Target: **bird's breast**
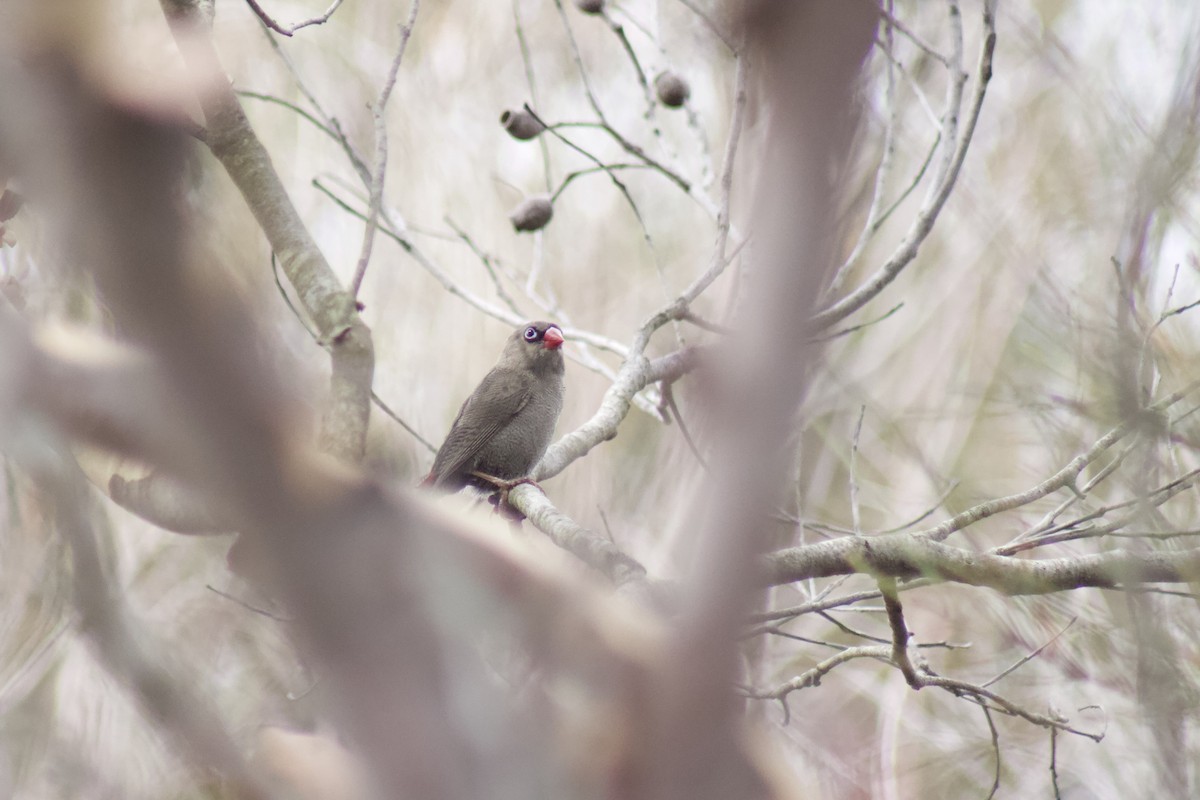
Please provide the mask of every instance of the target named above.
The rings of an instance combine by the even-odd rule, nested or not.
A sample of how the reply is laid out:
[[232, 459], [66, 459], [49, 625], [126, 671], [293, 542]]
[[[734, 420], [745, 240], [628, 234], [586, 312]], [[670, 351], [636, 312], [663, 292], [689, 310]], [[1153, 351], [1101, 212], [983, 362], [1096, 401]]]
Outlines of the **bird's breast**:
[[527, 476], [536, 465], [550, 444], [562, 405], [563, 396], [562, 383], [558, 382], [534, 393], [526, 404], [506, 427], [497, 433], [480, 453], [478, 470], [503, 479], [513, 479]]

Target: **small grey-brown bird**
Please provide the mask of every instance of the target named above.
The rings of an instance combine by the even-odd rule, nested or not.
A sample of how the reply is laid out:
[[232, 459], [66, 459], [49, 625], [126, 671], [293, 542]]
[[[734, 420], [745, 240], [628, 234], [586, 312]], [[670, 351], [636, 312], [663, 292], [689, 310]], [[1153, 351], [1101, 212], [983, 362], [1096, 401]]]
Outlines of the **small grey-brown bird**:
[[463, 404], [436, 456], [432, 469], [421, 485], [454, 492], [469, 484], [484, 489], [506, 487], [480, 477], [475, 472], [508, 483], [528, 477], [548, 448], [562, 406], [564, 363], [561, 347], [564, 341], [562, 330], [556, 324], [544, 321], [533, 321], [521, 326], [509, 337], [498, 362]]

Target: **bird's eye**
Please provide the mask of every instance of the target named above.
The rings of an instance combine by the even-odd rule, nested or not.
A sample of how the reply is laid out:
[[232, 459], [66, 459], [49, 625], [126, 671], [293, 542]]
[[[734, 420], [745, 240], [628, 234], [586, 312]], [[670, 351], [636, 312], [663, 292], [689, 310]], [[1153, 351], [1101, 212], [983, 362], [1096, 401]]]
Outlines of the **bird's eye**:
[[531, 326], [526, 329], [524, 333], [524, 337], [526, 341], [535, 341], [538, 337], [538, 332], [536, 328]]

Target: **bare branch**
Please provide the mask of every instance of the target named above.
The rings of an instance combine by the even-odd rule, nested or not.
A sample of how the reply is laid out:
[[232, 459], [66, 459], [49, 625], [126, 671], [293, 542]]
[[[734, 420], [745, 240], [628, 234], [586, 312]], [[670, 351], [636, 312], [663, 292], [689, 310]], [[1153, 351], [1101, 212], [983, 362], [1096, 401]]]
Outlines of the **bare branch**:
[[436, 454], [437, 448], [414, 428], [406, 422], [393, 410], [372, 390], [372, 400], [386, 415], [398, 424], [422, 445], [430, 454]]
[[296, 32], [306, 27], [323, 24], [328, 21], [341, 5], [344, 0], [334, 0], [329, 8], [322, 14], [289, 26], [284, 26], [272, 18], [259, 4], [256, 0], [245, 0], [251, 9], [264, 25], [270, 29], [285, 36], [291, 37]]
[[904, 676], [910, 687], [917, 689], [921, 687], [921, 681], [908, 655], [908, 646], [910, 635], [906, 625], [901, 604], [896, 589], [895, 578], [886, 577], [879, 580], [879, 585], [884, 601], [889, 623], [893, 636], [891, 658], [892, 662]]
[[704, 22], [713, 33], [729, 50], [735, 54], [739, 52], [740, 48], [734, 41], [730, 34], [707, 13], [702, 10], [694, 0], [679, 0], [679, 2], [691, 11]]
[[867, 658], [887, 661], [891, 656], [890, 646], [874, 645], [848, 648], [833, 656], [820, 662], [805, 672], [772, 689], [760, 690], [749, 689], [743, 692], [744, 696], [754, 699], [783, 699], [792, 692], [819, 685], [824, 676], [840, 665], [856, 659]]
[[645, 568], [637, 560], [620, 550], [611, 540], [579, 525], [556, 508], [542, 491], [530, 484], [522, 484], [512, 488], [507, 501], [556, 545], [569, 552], [607, 578], [612, 584], [647, 608], [660, 609], [669, 604], [672, 590], [665, 584], [648, 579]]
[[865, 414], [866, 406], [862, 404], [852, 436], [849, 469], [849, 488], [851, 512], [853, 523], [853, 530], [855, 535], [861, 535], [862, 532], [858, 494], [859, 490], [857, 476], [857, 460], [861, 433]]
[[[491, 304], [453, 280], [448, 273], [404, 234], [402, 227], [395, 224], [389, 211], [384, 209], [382, 213], [387, 226], [379, 229], [386, 236], [392, 239], [451, 294], [458, 297], [485, 314], [508, 324], [515, 326], [525, 321], [524, 317]], [[623, 357], [627, 354], [628, 348], [613, 339], [588, 331], [568, 326], [564, 332], [568, 339], [582, 341], [590, 345]], [[365, 221], [365, 214], [355, 209], [318, 179], [313, 179], [313, 185], [349, 214]]]
[[[540, 107], [540, 99], [529, 46], [525, 34], [520, 13], [520, 0], [512, 0], [512, 7], [515, 31], [530, 93], [530, 98], [534, 107]], [[552, 180], [549, 147], [545, 137], [537, 136], [538, 142], [541, 151], [546, 191], [550, 192], [552, 188]]]
[[[906, 236], [890, 259], [868, 281], [848, 295], [814, 315], [811, 325], [818, 330], [834, 324], [855, 312], [880, 293], [915, 257], [920, 246], [932, 229], [953, 189], [972, 140], [992, 71], [992, 59], [996, 41], [994, 16], [989, 3], [985, 3], [983, 15], [983, 40], [977, 68], [975, 89], [961, 138], [949, 135], [951, 130], [957, 130], [958, 105], [952, 93], [961, 91], [960, 73], [952, 75], [947, 87], [951, 95], [943, 121], [943, 161], [927, 199]], [[961, 22], [961, 16], [956, 4], [951, 4], [951, 19]], [[961, 47], [961, 27], [958, 40]]]
[[950, 60], [944, 55], [927, 43], [900, 20], [886, 9], [880, 8], [879, 13], [887, 22], [889, 26], [898, 30], [909, 39], [923, 51], [947, 67], [950, 67]]
[[[627, 358], [619, 370], [616, 378], [606, 391], [599, 407], [590, 419], [574, 431], [564, 436], [551, 446], [534, 472], [536, 480], [543, 480], [559, 473], [570, 464], [587, 454], [594, 447], [615, 437], [618, 427], [630, 410], [633, 396], [643, 388], [662, 380], [674, 380], [694, 368], [698, 362], [700, 351], [695, 348], [687, 348], [652, 361], [642, 356]], [[648, 338], [647, 327], [658, 319], [657, 315], [649, 321], [631, 348], [639, 352], [644, 349]]]
[[1038, 560], [999, 556], [960, 549], [912, 534], [894, 534], [866, 539], [850, 537], [776, 551], [766, 558], [766, 581], [771, 584], [787, 583], [809, 578], [864, 573], [903, 578], [925, 577], [991, 588], [1008, 595], [1040, 594], [1088, 587], [1111, 588], [1154, 582], [1183, 583], [1200, 577], [1200, 549], [1152, 553], [1115, 550], [1097, 554]]
[[[809, 613], [818, 613], [832, 609], [840, 608], [864, 601], [877, 599], [883, 596], [878, 589], [863, 591], [827, 599], [819, 598], [803, 604], [780, 609], [756, 612], [748, 616], [750, 622], [766, 622], [791, 619]], [[926, 580], [913, 580], [897, 586], [897, 591], [901, 592], [929, 585], [933, 582]], [[751, 633], [761, 632], [758, 628]]]
[[346, 461], [357, 462], [364, 454], [370, 407], [370, 390], [374, 369], [374, 353], [370, 331], [356, 313], [353, 296], [344, 291], [289, 198], [267, 152], [250, 125], [221, 66], [211, 36], [211, 22], [197, 4], [174, 0], [162, 0], [162, 7], [182, 53], [198, 85], [209, 87], [199, 97], [206, 120], [209, 147], [238, 187], [279, 259], [288, 277], [330, 351], [332, 366], [330, 394], [322, 420], [319, 442], [322, 449]]
[[999, 681], [1036, 657], [1066, 632], [1079, 618], [1075, 616], [1060, 630], [1044, 643], [1028, 654], [998, 674], [981, 685], [983, 689]]
[[858, 260], [872, 234], [878, 229], [883, 208], [884, 194], [895, 154], [895, 138], [899, 112], [899, 106], [896, 100], [896, 66], [892, 54], [894, 47], [894, 23], [887, 9], [880, 10], [888, 21], [884, 33], [883, 49], [887, 56], [886, 83], [884, 102], [886, 113], [882, 151], [872, 188], [872, 193], [866, 219], [856, 242], [850, 253], [834, 275], [826, 289], [826, 296], [834, 295], [840, 291], [843, 281]]
[[999, 789], [1002, 770], [1002, 759], [999, 738], [999, 734], [991, 715], [991, 711], [986, 704], [979, 704], [988, 725], [995, 758], [995, 767], [993, 783], [990, 791], [987, 800], [992, 800], [995, 796]]
[[414, 26], [419, 7], [419, 0], [412, 0], [409, 18], [399, 28], [400, 41], [377, 100], [372, 109], [375, 137], [375, 152], [374, 167], [369, 185], [369, 201], [366, 226], [364, 232], [360, 255], [350, 285], [349, 293], [353, 297], [357, 297], [369, 263], [383, 197], [388, 151], [386, 122], [385, 117], [386, 107], [394, 88], [399, 68]]
[[1003, 712], [1044, 728], [1072, 733], [1099, 742], [1104, 738], [1104, 733], [1092, 733], [1072, 727], [1061, 719], [1032, 712], [991, 691], [967, 682], [935, 675], [920, 675], [921, 686], [937, 686], [957, 696], [970, 696], [976, 698], [981, 704], [985, 700], [990, 701]]
[[935, 541], [942, 541], [955, 532], [984, 518], [1025, 505], [1065, 487], [1074, 488], [1078, 476], [1087, 465], [1093, 462], [1110, 447], [1143, 424], [1145, 418], [1153, 418], [1184, 397], [1200, 388], [1200, 381], [1196, 381], [1156, 402], [1134, 418], [1116, 426], [1095, 442], [1088, 450], [1076, 457], [1059, 471], [1038, 485], [1019, 493], [981, 503], [958, 514], [935, 527], [917, 534]]

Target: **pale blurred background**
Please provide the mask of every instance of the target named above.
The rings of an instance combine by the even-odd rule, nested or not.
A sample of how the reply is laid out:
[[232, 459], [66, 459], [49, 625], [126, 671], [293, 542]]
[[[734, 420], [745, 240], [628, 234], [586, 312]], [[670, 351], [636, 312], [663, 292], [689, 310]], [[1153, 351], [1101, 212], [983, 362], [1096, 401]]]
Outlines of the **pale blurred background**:
[[[1162, 129], [1200, 47], [1200, 9], [1190, 0], [1015, 2], [1000, 4], [994, 78], [957, 187], [916, 260], [889, 289], [845, 324], [871, 320], [903, 301], [894, 316], [831, 344], [813, 387], [797, 471], [797, 498], [806, 521], [850, 527], [848, 467], [852, 433], [864, 406], [856, 472], [864, 531], [899, 526], [931, 508], [955, 484], [931, 522], [985, 499], [1030, 487], [1061, 467], [1117, 421], [1118, 285], [1112, 259], [1122, 255], [1147, 161], [1162, 151]], [[713, 217], [660, 174], [643, 169], [620, 172], [646, 227], [605, 174], [579, 177], [557, 199], [553, 222], [537, 234], [515, 234], [506, 216], [525, 194], [547, 191], [541, 144], [510, 139], [498, 123], [501, 112], [532, 100], [513, 21], [516, 7], [532, 58], [539, 114], [551, 121], [594, 120], [552, 0], [452, 1], [422, 5], [389, 109], [390, 154], [386, 199], [416, 245], [462, 288], [502, 306], [482, 261], [455, 234], [448, 219], [501, 265], [501, 281], [528, 319], [548, 316], [522, 290], [534, 270], [538, 295], [557, 297], [569, 325], [628, 343], [639, 323], [707, 266], [715, 233]], [[218, 797], [218, 788], [198, 786], [73, 629], [63, 554], [18, 472], [6, 467], [0, 568], [0, 797], [55, 798]], [[1138, 718], [1126, 600], [1094, 589], [1015, 601], [981, 589], [942, 586], [906, 594], [909, 624], [920, 641], [972, 642], [970, 649], [926, 652], [941, 673], [985, 681], [1079, 617], [1057, 645], [994, 687], [1042, 714], [1053, 706], [1090, 731], [1108, 727], [1102, 744], [1060, 734], [1057, 762], [1065, 797], [1142, 797], [1153, 784], [1152, 739]], [[979, 707], [931, 689], [914, 694], [895, 670], [861, 660], [794, 696], [786, 729], [778, 706], [763, 706], [761, 716], [812, 797], [986, 797], [995, 767], [990, 733]], [[290, 648], [284, 626], [210, 590], [247, 591], [224, 567], [228, 538], [190, 538], [165, 533], [112, 506], [110, 550], [122, 585], [142, 622], [173, 650], [179, 675], [203, 685], [241, 742], [265, 724], [312, 725], [311, 710], [301, 697], [313, 682]], [[376, 342], [376, 393], [434, 445], [441, 441], [460, 403], [494, 361], [510, 328], [452, 295], [395, 243], [381, 236], [360, 295]], [[657, 110], [664, 148], [651, 136], [632, 66], [608, 26], [565, 5], [593, 89], [611, 124], [700, 184], [720, 166], [731, 109], [733, 58], [704, 22], [678, 1], [625, 0], [616, 12], [650, 76], [668, 66], [688, 78], [694, 126], [683, 111]], [[556, 505], [586, 527], [605, 531], [661, 578], [678, 574], [689, 531], [678, 526], [696, 463], [677, 429], [635, 409], [616, 437], [544, 485]], [[370, 110], [394, 51], [407, 4], [347, 2], [327, 24], [276, 40], [304, 84], [365, 154], [373, 148]], [[214, 270], [235, 277], [273, 326], [281, 358], [307, 404], [319, 409], [329, 361], [279, 297], [262, 233], [223, 173], [197, 145], [190, 201], [204, 222]], [[246, 97], [244, 104], [326, 257], [348, 282], [359, 252], [363, 225], [314, 187], [314, 178], [362, 209], [357, 179], [337, 143], [286, 107]], [[1154, 217], [1135, 296], [1141, 321], [1200, 298], [1195, 152], [1175, 170], [1178, 190]], [[106, 326], [88, 286], [65, 286], [34, 220], [20, 220], [16, 247], [0, 249], [0, 271], [19, 282], [30, 317]], [[238, 0], [217, 0], [216, 39], [235, 86], [310, 108], [249, 9]], [[156, 3], [109, 2], [112, 52], [136, 75], [172, 88], [177, 55]], [[1025, 722], [999, 718], [1003, 797], [1049, 796], [1049, 734]], [[370, 466], [401, 485], [417, 482], [433, 455], [391, 419], [373, 414]], [[869, 62], [864, 120], [847, 190], [862, 201], [880, 155], [885, 61], [876, 51]], [[1198, 311], [1164, 321], [1150, 341], [1165, 392], [1195, 376]], [[892, 197], [909, 181], [936, 135], [928, 114], [901, 80]], [[828, 654], [822, 647], [774, 639], [752, 674], [765, 685], [779, 683]], [[559, 435], [588, 419], [608, 384], [606, 378], [571, 361]], [[1161, 598], [1185, 673], [1194, 682], [1200, 616], [1191, 598]], [[867, 246], [855, 277], [868, 275], [891, 254], [924, 193], [921, 185]], [[945, 4], [912, 0], [896, 4], [895, 15], [935, 47], [946, 42]], [[1053, 503], [970, 528], [955, 542], [984, 548], [1006, 542]], [[734, 222], [750, 225], [750, 181], [758, 169], [753, 107], [734, 191]], [[939, 68], [898, 35], [896, 49], [937, 110], [944, 90]], [[629, 161], [600, 130], [567, 127], [563, 132], [604, 160]], [[588, 161], [545, 136], [555, 185]], [[695, 307], [702, 317], [722, 321], [733, 278], [727, 274]], [[1196, 526], [1195, 492], [1186, 492], [1162, 510], [1181, 529]], [[823, 618], [804, 618], [788, 630], [817, 640], [847, 639]], [[324, 3], [272, 2], [267, 10], [282, 22], [319, 14]], [[963, 4], [968, 69], [978, 49], [978, 2]], [[1167, 453], [1173, 475], [1198, 461], [1186, 441]], [[887, 636], [879, 615], [845, 613], [844, 623]], [[799, 602], [824, 584], [776, 590], [778, 606]], [[665, 327], [651, 346], [655, 356], [675, 348], [675, 331]], [[1086, 544], [1037, 553], [1044, 558], [1098, 547]], [[677, 389], [685, 419], [690, 414], [687, 379]], [[712, 336], [683, 326], [685, 341], [701, 343]], [[815, 541], [819, 532], [787, 531], [792, 541]], [[591, 351], [612, 369], [617, 358]]]

